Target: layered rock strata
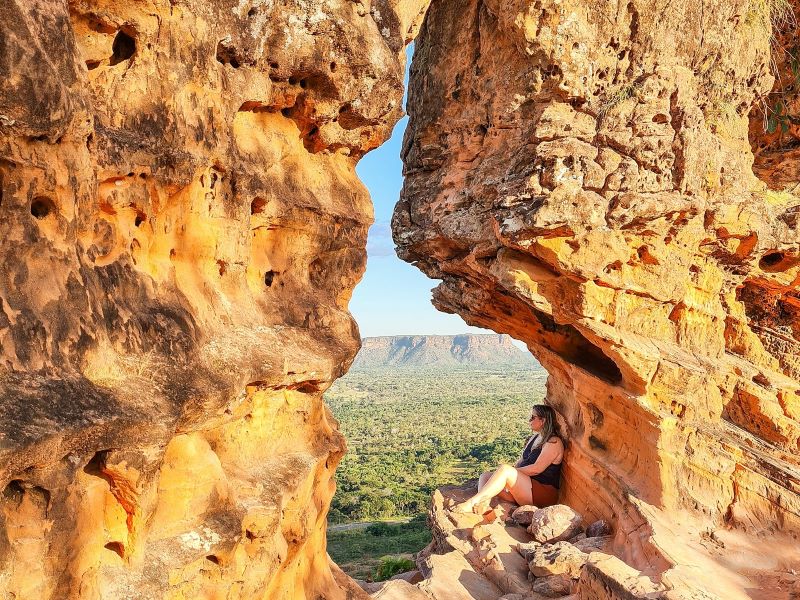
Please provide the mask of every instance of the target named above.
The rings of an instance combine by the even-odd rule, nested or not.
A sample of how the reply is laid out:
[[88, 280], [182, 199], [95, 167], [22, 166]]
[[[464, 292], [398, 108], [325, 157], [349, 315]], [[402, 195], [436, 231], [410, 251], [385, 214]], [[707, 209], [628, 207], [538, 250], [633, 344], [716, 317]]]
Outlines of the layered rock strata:
[[750, 109], [773, 87], [770, 52], [775, 2], [695, 0], [683, 3], [558, 1], [434, 0], [417, 39], [409, 95], [410, 122], [403, 148], [406, 181], [392, 224], [400, 256], [441, 282], [434, 292], [434, 305], [469, 322], [523, 339], [549, 374], [547, 401], [559, 411], [568, 440], [562, 501], [588, 517], [608, 520], [617, 532], [614, 551], [630, 565], [666, 585], [728, 598], [744, 597], [764, 583], [743, 564], [711, 553], [703, 533], [725, 524], [763, 545], [763, 573], [797, 568], [796, 537], [800, 529], [800, 292], [799, 199], [787, 191], [771, 192], [768, 168], [755, 175], [748, 135]]
[[365, 241], [372, 214], [369, 197], [353, 171], [358, 158], [387, 138], [401, 111], [404, 46], [413, 37], [424, 1], [203, 1], [11, 0], [0, 7], [0, 294], [0, 592], [4, 598], [337, 598], [362, 594], [326, 559], [325, 518], [334, 486], [331, 476], [346, 446], [320, 395], [347, 368], [359, 346], [358, 330], [347, 310], [348, 299], [365, 266]]

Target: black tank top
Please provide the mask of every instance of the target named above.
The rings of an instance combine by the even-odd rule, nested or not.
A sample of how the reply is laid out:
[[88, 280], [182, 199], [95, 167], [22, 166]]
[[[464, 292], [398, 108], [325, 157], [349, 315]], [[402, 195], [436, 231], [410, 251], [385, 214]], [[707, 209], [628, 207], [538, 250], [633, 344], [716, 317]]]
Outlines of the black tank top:
[[[530, 477], [542, 484], [552, 486], [558, 489], [560, 487], [561, 463], [557, 464], [551, 463], [545, 470], [538, 474]], [[533, 436], [526, 446], [523, 452], [522, 459], [518, 466], [522, 467], [534, 464], [541, 454], [542, 446], [535, 448], [531, 448], [538, 436]]]

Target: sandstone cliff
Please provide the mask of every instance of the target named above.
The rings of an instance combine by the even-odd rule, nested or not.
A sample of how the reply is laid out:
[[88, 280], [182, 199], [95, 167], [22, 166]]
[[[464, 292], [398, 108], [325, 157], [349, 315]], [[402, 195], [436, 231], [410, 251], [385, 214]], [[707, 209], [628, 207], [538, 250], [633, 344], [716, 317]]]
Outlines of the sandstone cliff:
[[[786, 72], [797, 64], [771, 58], [770, 40], [779, 45], [783, 32], [771, 30], [774, 22], [792, 27], [793, 19], [776, 19], [778, 2], [693, 0], [686, 2], [433, 0], [416, 43], [408, 107], [411, 118], [403, 149], [406, 181], [392, 224], [401, 257], [442, 281], [433, 294], [438, 309], [460, 314], [467, 322], [523, 339], [549, 373], [548, 400], [559, 412], [570, 437], [565, 473], [565, 501], [586, 515], [614, 522], [616, 554], [674, 591], [705, 597], [740, 598], [769, 587], [769, 575], [797, 566], [796, 537], [800, 531], [800, 293], [800, 236], [798, 229], [799, 199], [782, 188], [797, 181], [790, 140], [751, 125], [751, 108], [762, 105], [774, 82], [772, 61]], [[752, 544], [764, 545], [761, 563], [741, 563], [708, 551], [708, 532], [722, 525], [743, 531]], [[754, 175], [752, 142], [783, 160], [779, 181], [771, 180], [769, 163], [759, 162]]]
[[0, 595], [4, 598], [336, 598], [362, 593], [329, 566], [325, 550], [325, 518], [333, 489], [332, 474], [346, 445], [320, 395], [348, 366], [360, 345], [358, 331], [347, 310], [349, 295], [364, 270], [366, 233], [373, 216], [369, 197], [353, 171], [358, 158], [384, 140], [401, 114], [404, 45], [413, 37], [424, 3], [414, 0], [343, 1], [198, 0], [11, 0], [0, 5], [0, 380]]
[[463, 334], [454, 336], [444, 335], [423, 335], [370, 337], [362, 339], [362, 346], [352, 365], [352, 369], [362, 369], [386, 367], [397, 368], [442, 368], [464, 366], [496, 368], [509, 367], [531, 368], [537, 365], [529, 353], [522, 351], [513, 344], [510, 336], [489, 334]]

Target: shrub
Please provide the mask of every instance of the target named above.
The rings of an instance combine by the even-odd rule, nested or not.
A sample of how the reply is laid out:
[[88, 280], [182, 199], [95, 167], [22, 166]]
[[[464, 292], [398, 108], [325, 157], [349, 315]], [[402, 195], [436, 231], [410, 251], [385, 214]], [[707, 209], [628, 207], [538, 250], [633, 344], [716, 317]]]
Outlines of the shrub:
[[399, 529], [383, 522], [377, 522], [366, 527], [366, 532], [371, 535], [379, 537], [385, 537], [390, 536], [397, 535]]
[[415, 564], [407, 558], [401, 557], [384, 556], [380, 559], [380, 563], [377, 569], [375, 581], [384, 581], [399, 573], [409, 571], [415, 568]]

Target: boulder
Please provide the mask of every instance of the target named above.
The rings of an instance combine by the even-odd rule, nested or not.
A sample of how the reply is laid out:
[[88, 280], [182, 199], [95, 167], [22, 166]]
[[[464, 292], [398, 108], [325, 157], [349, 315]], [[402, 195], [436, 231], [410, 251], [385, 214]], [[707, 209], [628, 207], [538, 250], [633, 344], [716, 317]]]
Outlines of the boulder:
[[589, 555], [567, 542], [562, 541], [542, 546], [534, 552], [529, 563], [529, 570], [537, 577], [547, 577], [553, 575], [567, 574], [575, 578], [579, 577], [581, 569], [586, 562]]
[[582, 516], [566, 505], [555, 505], [537, 510], [533, 513], [528, 531], [537, 542], [548, 543], [567, 540], [578, 534], [581, 528]]
[[597, 537], [585, 537], [582, 539], [570, 542], [576, 547], [582, 551], [588, 553], [600, 550], [602, 550], [610, 544], [612, 540], [612, 536], [601, 536]]
[[417, 583], [423, 580], [424, 578], [419, 570], [413, 570], [397, 574], [391, 577], [390, 580], [403, 580], [411, 584]]
[[372, 582], [359, 579], [354, 579], [355, 583], [363, 590], [369, 594], [372, 594], [380, 590], [383, 586], [385, 582]]
[[523, 526], [528, 526], [532, 523], [533, 514], [540, 509], [532, 505], [523, 505], [514, 510], [511, 516], [516, 523]]
[[431, 600], [428, 596], [416, 586], [402, 579], [392, 579], [380, 585], [378, 589], [372, 592], [371, 598], [378, 600]]
[[418, 585], [419, 589], [435, 600], [495, 600], [504, 594], [501, 590], [480, 573], [476, 571], [474, 567], [461, 552], [455, 550], [441, 555], [430, 555], [425, 560], [426, 565], [421, 565], [426, 575], [426, 579]]
[[526, 543], [521, 543], [516, 546], [517, 551], [521, 554], [526, 561], [530, 561], [531, 558], [534, 552], [540, 548], [542, 544], [538, 542], [533, 541]]
[[577, 592], [579, 600], [642, 600], [656, 597], [665, 590], [662, 585], [654, 582], [648, 577], [644, 575], [615, 556], [599, 552], [592, 552], [588, 556], [583, 570], [580, 575]]
[[589, 525], [586, 529], [586, 537], [592, 537], [607, 536], [612, 533], [612, 529], [610, 525], [607, 521], [601, 519], [596, 521]]
[[571, 592], [573, 585], [573, 578], [567, 574], [561, 574], [537, 578], [533, 584], [532, 590], [537, 593], [548, 598], [560, 598], [567, 595]]

